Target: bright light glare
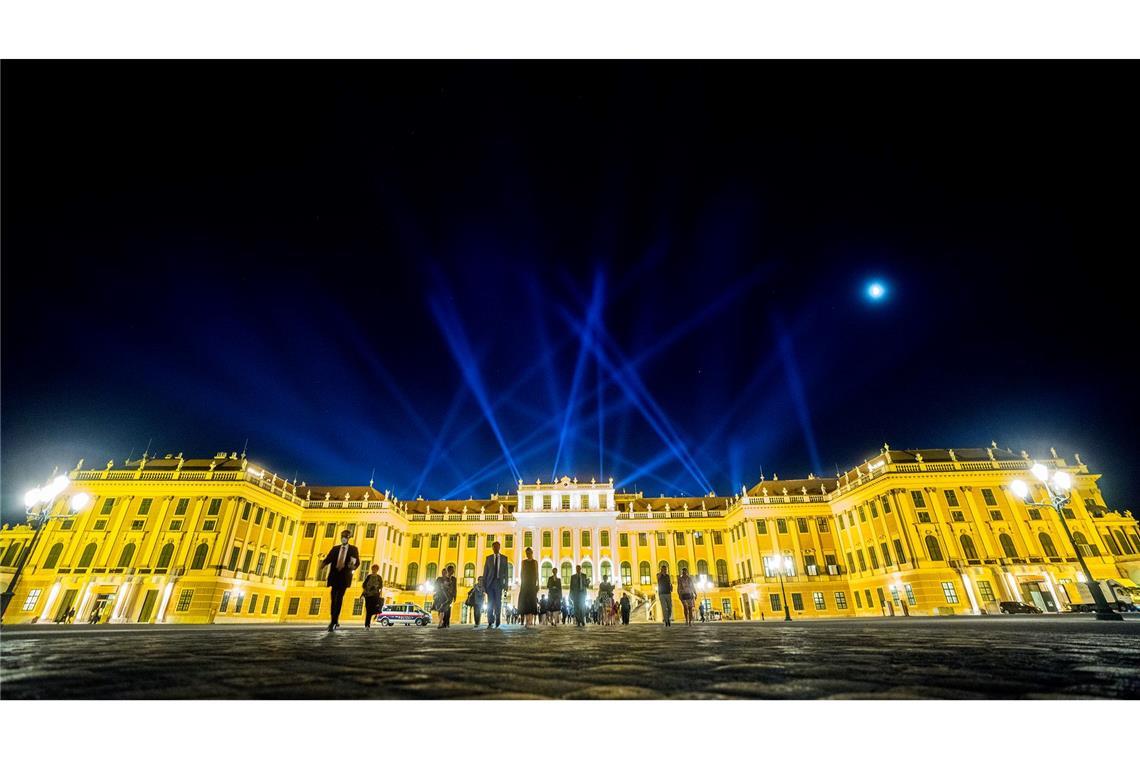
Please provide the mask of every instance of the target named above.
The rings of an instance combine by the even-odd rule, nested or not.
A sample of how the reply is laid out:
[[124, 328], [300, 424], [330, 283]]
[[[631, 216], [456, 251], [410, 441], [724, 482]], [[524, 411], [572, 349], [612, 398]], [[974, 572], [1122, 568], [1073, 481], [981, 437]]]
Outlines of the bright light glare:
[[876, 281], [871, 283], [870, 284], [867, 289], [867, 293], [870, 298], [874, 300], [880, 300], [886, 295], [886, 287], [881, 283]]
[[1048, 482], [1048, 470], [1046, 466], [1040, 463], [1036, 463], [1031, 467], [1031, 471], [1041, 482]]
[[85, 508], [90, 503], [91, 499], [89, 494], [82, 492], [78, 492], [73, 495], [69, 501], [72, 512], [78, 512]]
[[1062, 471], [1058, 471], [1054, 474], [1053, 481], [1055, 486], [1062, 491], [1067, 491], [1071, 488], [1072, 482], [1071, 476], [1066, 472]]
[[1011, 484], [1011, 489], [1017, 497], [1025, 499], [1029, 492], [1028, 486], [1023, 480], [1014, 480]]
[[35, 505], [40, 499], [40, 488], [34, 488], [26, 492], [24, 499], [25, 506], [29, 508]]

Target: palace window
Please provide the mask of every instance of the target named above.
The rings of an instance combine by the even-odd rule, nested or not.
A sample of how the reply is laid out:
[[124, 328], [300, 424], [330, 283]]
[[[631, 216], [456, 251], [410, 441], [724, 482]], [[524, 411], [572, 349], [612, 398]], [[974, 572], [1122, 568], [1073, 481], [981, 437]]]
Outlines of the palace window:
[[174, 514], [177, 516], [181, 516], [186, 514], [188, 507], [189, 502], [189, 498], [180, 498], [176, 504]]
[[1034, 520], [1041, 520], [1041, 514], [1040, 509], [1036, 508], [1029, 508], [1028, 513], [1029, 519]]
[[[451, 549], [458, 548], [458, 534], [450, 534], [448, 537], [448, 548]], [[531, 534], [527, 533], [528, 537]]]
[[234, 610], [235, 614], [242, 613], [243, 605], [245, 597], [244, 593], [238, 592], [236, 596], [236, 600]]
[[[871, 609], [873, 606], [872, 598], [870, 589], [864, 589], [864, 596], [867, 608]], [[882, 593], [881, 589], [879, 589], [879, 593]]]
[[263, 574], [263, 571], [266, 558], [266, 552], [260, 552], [257, 558], [257, 562], [255, 567], [254, 574], [260, 575]]
[[514, 534], [505, 534], [505, 548], [509, 549], [513, 548], [514, 538]]
[[877, 501], [873, 499], [870, 503], [871, 512], [872, 518], [877, 518], [878, 514]]
[[762, 520], [757, 520], [756, 525], [757, 533], [760, 535], [766, 535], [768, 531], [766, 521]]
[[877, 570], [879, 567], [878, 557], [874, 547], [870, 546], [868, 549], [868, 553], [870, 561], [872, 568]]
[[321, 597], [313, 597], [310, 601], [308, 612], [309, 616], [314, 616], [318, 615], [320, 611], [321, 601]]
[[1068, 519], [1075, 519], [1075, 515], [1074, 511], [1070, 508], [1063, 508], [1064, 516]]
[[714, 545], [722, 545], [723, 540], [721, 531], [717, 530], [718, 531], [711, 531], [712, 539]]
[[74, 519], [64, 519], [61, 524], [60, 530], [64, 531], [68, 531], [72, 529], [74, 524]]
[[913, 503], [916, 509], [926, 509], [926, 505], [924, 496], [921, 491], [914, 490], [910, 492]]
[[995, 509], [989, 511], [990, 519], [996, 521], [1000, 521], [1004, 519], [1002, 514], [1000, 510]]
[[622, 562], [620, 566], [620, 576], [622, 585], [627, 586], [632, 585], [632, 570], [630, 562]]
[[172, 520], [169, 526], [169, 530], [174, 531], [178, 531], [182, 529], [183, 520]]
[[727, 562], [723, 559], [716, 560], [716, 581], [719, 586], [727, 586], [729, 582]]
[[929, 558], [933, 561], [943, 561], [943, 556], [940, 545], [936, 537], [929, 535], [925, 537], [925, 542]]
[[699, 531], [695, 531], [693, 534], [694, 540], [694, 545], [704, 545], [704, 537], [703, 532]]
[[563, 494], [561, 497], [561, 508], [565, 510], [570, 509], [571, 505], [571, 499], [569, 494]]
[[111, 513], [113, 509], [115, 502], [115, 498], [107, 498], [104, 502], [100, 512], [101, 515], [107, 515]]
[[1002, 548], [1003, 552], [1007, 558], [1016, 558], [1018, 555], [1015, 545], [1011, 537], [1005, 533], [1001, 533], [999, 536], [999, 542]]
[[290, 599], [287, 608], [287, 615], [294, 616], [298, 614], [299, 608], [300, 598], [294, 597]]
[[787, 534], [787, 523], [786, 519], [782, 518], [777, 518], [777, 529], [779, 534]]
[[601, 547], [610, 547], [610, 535], [608, 530], [603, 530], [600, 535], [601, 543]]
[[815, 591], [817, 592], [813, 592], [813, 600], [814, 606], [816, 610], [825, 610], [826, 606], [823, 592]]
[[919, 522], [924, 523], [931, 523], [931, 518], [929, 512], [921, 511], [917, 513]]
[[666, 546], [666, 536], [665, 532], [660, 532], [656, 532], [656, 541], [658, 546]]
[[900, 598], [899, 593], [895, 585], [890, 585], [889, 589], [893, 602], [895, 606], [900, 606]]
[[791, 598], [793, 610], [798, 611], [803, 611], [804, 607], [803, 598], [801, 593], [792, 593]]
[[895, 557], [898, 564], [903, 564], [907, 561], [901, 540], [899, 539], [893, 539], [893, 543], [895, 551]]
[[39, 597], [41, 593], [41, 589], [31, 589], [29, 592], [22, 607], [22, 611], [31, 611], [36, 605]]
[[369, 524], [366, 526], [365, 537], [368, 538], [375, 538], [376, 534], [376, 524]]
[[[247, 573], [249, 572], [252, 563], [253, 553], [254, 553], [252, 549], [248, 549], [245, 553], [242, 565], [242, 572]], [[165, 567], [160, 563], [159, 567]]]
[[977, 581], [981, 599], [986, 602], [991, 602], [996, 600], [990, 581]]
[[153, 498], [144, 498], [140, 503], [139, 509], [137, 514], [141, 516], [145, 516], [149, 514], [150, 509], [153, 502]]
[[279, 597], [274, 597], [273, 606], [273, 614], [276, 615], [280, 612], [279, 611], [281, 597], [277, 596]]
[[363, 596], [358, 596], [354, 601], [352, 615], [355, 616], [360, 616], [363, 611], [363, 604], [364, 600]]
[[981, 490], [983, 498], [984, 504], [989, 507], [993, 507], [997, 506], [997, 501], [993, 492], [991, 489], [986, 488]]
[[584, 548], [589, 548], [591, 545], [591, 535], [589, 531], [583, 530], [580, 537], [580, 545]]
[[430, 548], [439, 548], [440, 544], [440, 534], [432, 534], [430, 537]]
[[298, 562], [295, 580], [303, 581], [308, 579], [309, 563], [309, 559], [303, 559]]
[[463, 572], [463, 586], [473, 587], [475, 582], [475, 567], [474, 563], [466, 563]]
[[629, 538], [628, 534], [624, 532], [619, 534], [619, 543], [620, 547], [625, 548], [629, 547]]
[[880, 547], [882, 554], [884, 567], [891, 566], [891, 559], [887, 544], [885, 541], [880, 543]]
[[809, 531], [808, 523], [807, 518], [796, 518], [797, 528], [800, 533], [808, 533]]
[[54, 569], [64, 548], [63, 543], [57, 543], [52, 546], [43, 565], [43, 569]]
[[180, 594], [176, 607], [176, 612], [184, 612], [188, 611], [193, 597], [194, 591], [193, 589], [183, 589]]
[[[207, 543], [202, 543], [196, 548], [191, 565], [191, 569], [196, 570], [204, 568], [209, 552], [209, 547]], [[120, 562], [121, 566], [125, 566], [125, 564]]]
[[779, 594], [775, 593], [770, 593], [770, 605], [773, 612], [778, 612], [782, 611], [781, 599]]
[[[104, 530], [106, 526], [107, 520], [96, 520], [93, 526], [93, 530], [98, 531]], [[175, 522], [180, 522], [179, 520]]]
[[958, 507], [959, 503], [955, 491], [950, 489], [944, 489], [944, 496], [947, 502], [948, 506], [953, 507]]
[[733, 613], [732, 611], [731, 600], [727, 598], [722, 598], [722, 609], [723, 615], [727, 617], [731, 617]]
[[473, 549], [476, 548], [477, 540], [476, 534], [469, 534], [467, 537], [466, 547], [469, 549]]
[[[425, 583], [433, 583], [438, 576], [438, 565], [434, 562], [428, 564], [426, 568]], [[508, 571], [508, 577], [510, 577], [510, 573]]]
[[409, 564], [407, 571], [407, 577], [406, 584], [410, 587], [414, 587], [417, 585], [419, 578], [419, 565], [415, 561]]
[[856, 603], [856, 607], [861, 610], [862, 604], [861, 597], [857, 590], [853, 594], [854, 599]]
[[860, 569], [860, 571], [865, 572], [867, 571], [867, 565], [865, 559], [864, 553], [862, 549], [857, 549], [856, 552]]
[[562, 548], [571, 548], [571, 532], [565, 529], [562, 533]]
[[97, 545], [94, 543], [90, 543], [85, 548], [77, 566], [83, 568], [89, 567], [97, 550]]
[[267, 574], [271, 577], [275, 577], [276, 573], [278, 559], [279, 558], [275, 555], [271, 557]]
[[204, 520], [202, 530], [205, 531], [212, 531], [216, 530], [216, 520]]
[[335, 534], [336, 528], [336, 523], [330, 523], [326, 525], [325, 534], [324, 533], [325, 538], [333, 538]]
[[544, 531], [542, 534], [542, 544], [543, 548], [552, 548], [552, 535], [551, 531]]
[[[263, 601], [261, 610], [261, 614], [266, 614], [268, 610], [268, 607], [270, 599], [268, 595], [263, 596]], [[361, 598], [358, 599], [362, 602], [364, 600]]]
[[882, 498], [883, 509], [885, 514], [890, 514], [892, 510], [888, 496], [884, 495]]
[[845, 527], [844, 518], [843, 514], [839, 514], [837, 520], [838, 518], [838, 525], [842, 531]]
[[971, 537], [967, 535], [961, 535], [959, 540], [961, 545], [964, 557], [968, 560], [977, 560], [978, 556], [975, 545]]
[[675, 546], [685, 546], [685, 536], [684, 532], [679, 531], [675, 531], [674, 534]]
[[951, 513], [951, 520], [955, 522], [964, 522], [965, 520], [963, 511], [954, 510]]
[[866, 522], [866, 518], [865, 509], [864, 505], [859, 505], [857, 509], [859, 517], [859, 522]]
[[946, 581], [941, 584], [946, 601], [951, 604], [957, 604], [959, 600], [956, 591], [953, 581]]
[[829, 528], [828, 523], [826, 518], [817, 518], [817, 526], [818, 532], [823, 533], [829, 533]]
[[243, 507], [241, 519], [244, 520], [248, 520], [250, 516], [252, 505], [249, 501], [243, 503]]
[[220, 498], [213, 498], [209, 503], [207, 511], [207, 514], [211, 516], [215, 516], [219, 514], [222, 501]]
[[650, 563], [646, 561], [644, 561], [639, 564], [639, 569], [640, 583], [643, 585], [649, 585], [652, 581], [652, 575]]
[[314, 538], [316, 529], [316, 524], [311, 522], [305, 524], [304, 529], [304, 538]]
[[848, 605], [846, 597], [845, 592], [840, 591], [834, 593], [834, 596], [837, 609], [844, 610], [848, 608]]
[[419, 534], [413, 534], [412, 539], [412, 548], [420, 548], [422, 541], [422, 536]]
[[531, 548], [533, 543], [533, 534], [530, 530], [523, 533], [523, 544], [524, 548]]
[[231, 592], [227, 590], [223, 592], [220, 603], [219, 612], [227, 612], [228, 607], [231, 596]]

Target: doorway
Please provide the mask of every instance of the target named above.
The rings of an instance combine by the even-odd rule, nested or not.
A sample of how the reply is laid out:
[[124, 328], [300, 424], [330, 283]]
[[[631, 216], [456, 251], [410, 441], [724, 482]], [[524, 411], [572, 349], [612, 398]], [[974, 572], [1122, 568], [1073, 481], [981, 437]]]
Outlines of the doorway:
[[76, 589], [67, 589], [64, 593], [53, 621], [57, 623], [65, 622], [69, 611], [73, 604], [77, 591]]
[[150, 622], [150, 618], [154, 608], [158, 593], [158, 591], [153, 589], [146, 591], [141, 611], [137, 621], [141, 623], [146, 623]]
[[1031, 599], [1033, 604], [1043, 611], [1052, 612], [1058, 612], [1058, 607], [1053, 596], [1042, 583], [1035, 581], [1025, 582], [1021, 584], [1024, 595]]
[[98, 594], [92, 606], [91, 612], [89, 614], [88, 622], [98, 623], [107, 621], [110, 603], [115, 594]]

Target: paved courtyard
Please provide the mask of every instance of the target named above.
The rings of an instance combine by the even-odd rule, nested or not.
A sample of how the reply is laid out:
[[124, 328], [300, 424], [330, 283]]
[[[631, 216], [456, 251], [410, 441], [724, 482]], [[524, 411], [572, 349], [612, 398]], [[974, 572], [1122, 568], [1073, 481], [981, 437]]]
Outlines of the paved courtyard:
[[5, 628], [0, 635], [0, 689], [5, 699], [92, 699], [605, 698], [1140, 698], [1140, 620], [1104, 624], [1082, 617], [1029, 618], [887, 619], [773, 623], [717, 623], [687, 628], [642, 624], [621, 628], [473, 630], [461, 625], [448, 630], [408, 627], [341, 630], [333, 634], [311, 626], [116, 627], [50, 626]]

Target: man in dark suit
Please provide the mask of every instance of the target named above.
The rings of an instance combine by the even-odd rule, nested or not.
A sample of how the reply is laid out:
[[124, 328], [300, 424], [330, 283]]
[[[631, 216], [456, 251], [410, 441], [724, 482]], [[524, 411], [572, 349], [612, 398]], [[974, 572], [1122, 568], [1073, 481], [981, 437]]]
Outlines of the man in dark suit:
[[503, 592], [507, 585], [508, 579], [507, 559], [500, 552], [501, 544], [496, 540], [492, 545], [492, 554], [487, 556], [483, 571], [484, 588], [487, 596], [488, 613], [487, 628], [498, 628], [501, 621], [501, 608]]
[[323, 561], [321, 566], [330, 566], [327, 577], [326, 585], [330, 588], [331, 604], [330, 613], [331, 617], [328, 631], [332, 631], [339, 627], [339, 617], [345, 592], [348, 587], [352, 585], [354, 571], [360, 563], [358, 548], [349, 544], [350, 531], [344, 529], [341, 533], [341, 541], [340, 545], [333, 547]]
[[585, 621], [586, 594], [589, 584], [586, 577], [581, 571], [581, 565], [575, 565], [576, 572], [571, 576], [570, 583], [570, 595], [573, 606], [576, 626], [580, 627], [584, 627]]

